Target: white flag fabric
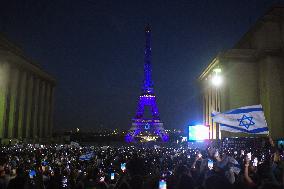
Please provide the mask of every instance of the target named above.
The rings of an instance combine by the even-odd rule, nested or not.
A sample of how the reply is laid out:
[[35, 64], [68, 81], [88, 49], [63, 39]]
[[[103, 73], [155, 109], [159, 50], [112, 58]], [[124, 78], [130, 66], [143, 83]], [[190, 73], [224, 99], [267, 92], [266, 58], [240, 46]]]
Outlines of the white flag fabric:
[[220, 123], [220, 129], [225, 131], [234, 132], [241, 132], [253, 134], [268, 134], [268, 129], [266, 121], [264, 115], [263, 109], [261, 105], [255, 105], [251, 106], [248, 106], [230, 110], [226, 112], [222, 113], [218, 112], [212, 112], [212, 117], [214, 122], [219, 123]]
[[71, 141], [70, 145], [77, 148], [81, 148], [80, 147], [79, 143]]

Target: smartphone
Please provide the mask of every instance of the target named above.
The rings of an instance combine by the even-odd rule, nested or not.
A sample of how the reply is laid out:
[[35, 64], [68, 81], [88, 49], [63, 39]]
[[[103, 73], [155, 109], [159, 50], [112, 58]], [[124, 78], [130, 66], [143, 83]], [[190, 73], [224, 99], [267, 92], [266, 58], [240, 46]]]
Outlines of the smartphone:
[[42, 166], [47, 166], [49, 164], [45, 161], [42, 161]]
[[162, 179], [162, 180], [159, 181], [159, 189], [167, 189], [167, 185], [166, 181]]
[[34, 170], [30, 170], [29, 172], [29, 176], [31, 179], [35, 177], [36, 175], [36, 171]]
[[113, 173], [111, 173], [111, 180], [114, 180], [115, 174]]
[[200, 153], [198, 153], [198, 158], [201, 158], [202, 156], [202, 154]]
[[246, 154], [248, 155], [247, 156], [250, 161], [251, 159], [251, 152]]
[[68, 186], [68, 181], [66, 176], [63, 176], [62, 181], [62, 186], [63, 188], [67, 188]]
[[105, 178], [106, 177], [100, 177], [100, 182], [104, 182]]
[[126, 169], [126, 163], [121, 163], [121, 170], [124, 172]]
[[253, 166], [255, 166], [256, 167], [258, 163], [258, 159], [255, 157], [253, 161]]
[[217, 157], [219, 157], [219, 153], [216, 149], [216, 151], [214, 155], [215, 159]]
[[213, 168], [213, 160], [209, 159], [208, 160], [208, 167], [211, 171]]

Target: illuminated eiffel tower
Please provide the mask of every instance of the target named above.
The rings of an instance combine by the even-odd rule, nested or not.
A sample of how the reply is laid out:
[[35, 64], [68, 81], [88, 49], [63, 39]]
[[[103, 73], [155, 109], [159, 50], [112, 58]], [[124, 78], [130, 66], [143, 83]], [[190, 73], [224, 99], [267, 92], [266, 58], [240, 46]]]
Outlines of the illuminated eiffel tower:
[[[159, 137], [164, 141], [168, 141], [168, 136], [164, 129], [163, 124], [159, 117], [159, 113], [158, 108], [156, 102], [156, 97], [153, 91], [153, 85], [151, 77], [152, 72], [151, 55], [151, 30], [148, 25], [145, 29], [146, 44], [145, 48], [144, 69], [144, 80], [142, 89], [142, 93], [139, 97], [138, 108], [137, 106], [136, 116], [132, 120], [132, 126], [128, 132], [125, 138], [127, 142], [131, 142], [135, 141], [135, 137], [141, 133], [147, 131], [147, 133], [151, 133]], [[144, 117], [145, 106], [151, 108], [152, 118], [150, 119]]]

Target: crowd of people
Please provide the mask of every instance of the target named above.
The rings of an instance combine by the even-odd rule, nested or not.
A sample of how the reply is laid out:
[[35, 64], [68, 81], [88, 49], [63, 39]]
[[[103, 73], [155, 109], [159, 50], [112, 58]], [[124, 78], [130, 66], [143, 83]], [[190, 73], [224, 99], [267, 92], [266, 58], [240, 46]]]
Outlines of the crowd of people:
[[126, 146], [118, 147], [104, 146], [100, 147], [72, 145], [55, 145], [21, 144], [0, 146], [0, 189], [11, 189], [15, 188], [32, 189], [143, 189], [203, 189], [239, 188], [243, 189], [250, 188], [277, 189], [283, 187], [284, 171], [283, 163], [282, 159], [283, 155], [283, 151], [277, 147], [271, 139], [269, 139], [269, 145], [259, 148], [253, 146], [239, 147], [234, 147], [218, 146], [210, 144], [204, 149], [188, 146], [142, 146]]

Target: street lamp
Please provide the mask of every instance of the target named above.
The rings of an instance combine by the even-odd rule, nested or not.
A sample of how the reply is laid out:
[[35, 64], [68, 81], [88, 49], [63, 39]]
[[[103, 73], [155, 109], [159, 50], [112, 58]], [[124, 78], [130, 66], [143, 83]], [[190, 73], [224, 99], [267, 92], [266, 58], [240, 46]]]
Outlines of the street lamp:
[[213, 75], [211, 81], [214, 86], [219, 87], [222, 83], [222, 78], [220, 74], [221, 74], [221, 69], [219, 68], [215, 68], [213, 71]]

